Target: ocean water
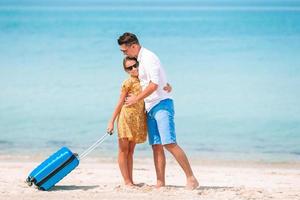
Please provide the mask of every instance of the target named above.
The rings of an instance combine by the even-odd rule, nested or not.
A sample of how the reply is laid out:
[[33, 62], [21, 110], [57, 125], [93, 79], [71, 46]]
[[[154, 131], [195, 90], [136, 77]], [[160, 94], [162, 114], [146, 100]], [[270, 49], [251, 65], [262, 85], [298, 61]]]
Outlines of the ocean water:
[[[186, 151], [189, 156], [202, 159], [225, 159], [281, 161], [300, 161], [300, 3], [292, 0], [289, 5], [282, 1], [274, 0], [265, 5], [238, 2], [240, 4], [214, 4], [191, 2], [169, 1], [165, 3], [156, 2], [144, 4], [141, 0], [131, 7], [123, 1], [116, 3], [91, 2], [79, 1], [73, 6], [59, 2], [38, 4], [13, 1], [0, 4], [0, 154], [24, 154], [49, 153], [64, 145], [68, 146], [79, 152], [85, 149], [105, 132], [107, 123], [117, 102], [121, 83], [127, 76], [122, 69], [122, 56], [116, 41], [123, 32], [133, 32], [137, 34], [143, 46], [155, 52], [160, 58], [173, 88], [176, 113], [175, 118], [178, 142]], [[115, 134], [96, 150], [95, 155], [116, 156], [117, 148], [117, 138]], [[147, 143], [137, 147], [136, 154], [140, 156], [151, 156], [151, 149]]]

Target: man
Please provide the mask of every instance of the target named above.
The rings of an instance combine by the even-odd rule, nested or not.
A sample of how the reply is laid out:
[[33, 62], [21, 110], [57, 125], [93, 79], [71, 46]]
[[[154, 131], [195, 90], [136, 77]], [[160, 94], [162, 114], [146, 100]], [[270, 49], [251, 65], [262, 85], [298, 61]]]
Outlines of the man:
[[157, 178], [157, 182], [156, 186], [157, 188], [165, 186], [165, 172], [166, 160], [164, 152], [164, 148], [168, 150], [175, 158], [185, 173], [187, 180], [186, 188], [191, 189], [198, 188], [199, 184], [193, 173], [187, 157], [184, 152], [176, 142], [173, 101], [170, 93], [164, 90], [164, 86], [167, 85], [167, 80], [165, 72], [160, 63], [160, 61], [154, 53], [141, 46], [136, 35], [129, 33], [125, 33], [119, 37], [118, 42], [121, 51], [126, 55], [130, 57], [135, 57], [139, 62], [139, 79], [143, 90], [141, 94], [137, 96], [128, 96], [125, 102], [127, 106], [134, 104], [140, 100], [144, 99], [147, 112], [147, 120], [149, 143], [152, 147]]

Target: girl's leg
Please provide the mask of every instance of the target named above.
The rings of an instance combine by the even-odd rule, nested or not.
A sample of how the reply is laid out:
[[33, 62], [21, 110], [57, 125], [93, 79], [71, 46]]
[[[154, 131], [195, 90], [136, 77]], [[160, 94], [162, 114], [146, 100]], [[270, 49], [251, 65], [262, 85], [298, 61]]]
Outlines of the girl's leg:
[[124, 180], [125, 185], [133, 185], [132, 181], [129, 174], [128, 163], [128, 158], [129, 146], [129, 142], [127, 138], [122, 138], [120, 139], [119, 140], [119, 146], [118, 161], [120, 170]]
[[133, 156], [136, 143], [131, 141], [129, 143], [128, 159], [128, 163], [127, 163], [129, 175], [131, 182], [133, 183], [132, 173], [133, 171]]

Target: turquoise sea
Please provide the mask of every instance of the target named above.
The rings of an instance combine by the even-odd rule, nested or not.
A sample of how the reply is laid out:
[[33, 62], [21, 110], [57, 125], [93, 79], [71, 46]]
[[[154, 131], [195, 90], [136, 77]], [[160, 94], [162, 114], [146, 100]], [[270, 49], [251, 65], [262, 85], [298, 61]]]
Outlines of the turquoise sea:
[[[218, 159], [280, 161], [300, 161], [300, 1], [288, 1], [270, 0], [263, 3], [259, 1], [162, 1], [107, 1], [20, 1], [0, 1], [0, 154], [19, 154], [32, 155], [40, 153], [50, 153], [65, 145], [78, 152], [83, 150], [105, 133], [107, 123], [118, 99], [121, 83], [127, 77], [121, 66], [122, 56], [116, 41], [121, 34], [128, 31], [136, 33], [143, 46], [155, 52], [160, 58], [172, 85], [176, 112], [176, 121], [178, 143], [184, 148], [189, 156], [201, 159]], [[116, 156], [117, 148], [117, 138], [114, 134], [95, 152], [97, 156]], [[138, 156], [151, 156], [151, 149], [148, 144], [138, 145], [136, 152]]]

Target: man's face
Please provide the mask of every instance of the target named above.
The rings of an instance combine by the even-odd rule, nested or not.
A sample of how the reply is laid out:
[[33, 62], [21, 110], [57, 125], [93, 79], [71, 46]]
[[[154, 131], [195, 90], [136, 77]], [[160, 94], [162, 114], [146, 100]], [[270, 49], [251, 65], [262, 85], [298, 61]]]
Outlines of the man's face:
[[135, 44], [129, 45], [123, 44], [121, 45], [120, 46], [120, 51], [122, 51], [124, 55], [128, 56], [129, 57], [134, 57], [138, 56], [136, 54], [136, 46]]

